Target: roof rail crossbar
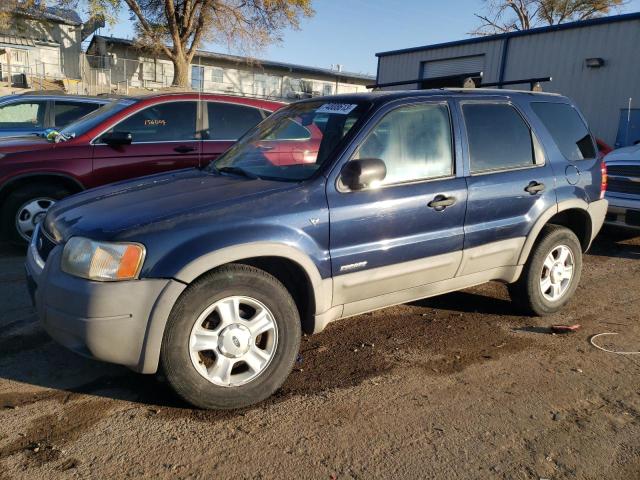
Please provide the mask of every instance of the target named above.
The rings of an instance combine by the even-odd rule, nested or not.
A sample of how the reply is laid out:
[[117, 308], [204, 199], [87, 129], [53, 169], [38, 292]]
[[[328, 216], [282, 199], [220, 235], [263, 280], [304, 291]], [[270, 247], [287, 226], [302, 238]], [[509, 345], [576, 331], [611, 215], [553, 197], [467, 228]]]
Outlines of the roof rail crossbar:
[[[529, 84], [532, 91], [541, 83], [546, 82], [551, 82], [553, 77], [537, 77], [535, 78], [530, 78], [515, 80], [504, 81], [500, 82], [482, 83], [476, 87], [478, 88], [491, 87], [499, 87], [511, 85], [525, 84]], [[419, 84], [428, 79], [415, 79], [413, 80], [401, 81], [378, 84], [367, 85], [367, 88], [373, 89], [406, 85], [415, 84]]]

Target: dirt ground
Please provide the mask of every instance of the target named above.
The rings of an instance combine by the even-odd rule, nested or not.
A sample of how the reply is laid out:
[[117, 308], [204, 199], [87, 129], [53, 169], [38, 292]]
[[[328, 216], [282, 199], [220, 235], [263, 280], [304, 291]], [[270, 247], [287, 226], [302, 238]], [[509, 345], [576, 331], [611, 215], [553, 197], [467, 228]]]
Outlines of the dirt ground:
[[[83, 359], [54, 344], [38, 326], [24, 288], [21, 251], [0, 246], [0, 479], [91, 478], [311, 478], [318, 479], [423, 478], [454, 479], [640, 479], [640, 355], [617, 355], [597, 350], [588, 341], [593, 334], [616, 331], [619, 335], [598, 338], [600, 345], [618, 350], [640, 351], [640, 237], [612, 233], [600, 237], [585, 260], [582, 282], [574, 299], [562, 313], [543, 319], [514, 315], [504, 285], [491, 284], [448, 295], [388, 309], [336, 323], [321, 334], [304, 338], [297, 367], [281, 390], [266, 403], [236, 412], [208, 412], [191, 409], [173, 396], [166, 385], [151, 376], [140, 376], [122, 368]], [[582, 324], [578, 333], [552, 336], [547, 327], [554, 323]]]

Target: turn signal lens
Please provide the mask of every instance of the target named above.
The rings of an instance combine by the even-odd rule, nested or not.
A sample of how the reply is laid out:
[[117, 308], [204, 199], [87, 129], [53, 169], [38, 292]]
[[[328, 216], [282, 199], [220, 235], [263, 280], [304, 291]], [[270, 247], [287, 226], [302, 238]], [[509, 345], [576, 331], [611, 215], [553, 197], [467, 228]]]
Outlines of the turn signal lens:
[[603, 160], [601, 166], [601, 188], [600, 199], [604, 198], [606, 193], [608, 182], [608, 177], [606, 164]]
[[142, 245], [131, 243], [120, 243], [98, 242], [80, 237], [73, 237], [66, 243], [62, 257], [62, 270], [71, 275], [98, 281], [110, 281], [129, 280], [137, 278], [145, 257], [145, 250]]

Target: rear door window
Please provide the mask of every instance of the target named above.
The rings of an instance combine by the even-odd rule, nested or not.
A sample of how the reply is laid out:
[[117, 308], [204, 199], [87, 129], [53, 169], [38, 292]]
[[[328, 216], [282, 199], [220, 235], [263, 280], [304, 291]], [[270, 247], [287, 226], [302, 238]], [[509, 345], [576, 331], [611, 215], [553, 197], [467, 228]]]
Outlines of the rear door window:
[[471, 102], [462, 104], [463, 113], [468, 140], [471, 172], [476, 173], [522, 168], [532, 166], [536, 163], [536, 159], [533, 136], [529, 127], [515, 108], [508, 103], [491, 103]]
[[92, 112], [99, 108], [102, 104], [96, 103], [65, 101], [55, 101], [54, 108], [54, 125], [57, 127], [63, 127]]
[[536, 102], [532, 102], [531, 107], [550, 133], [561, 152], [567, 160], [573, 161], [585, 159], [592, 159], [596, 157], [596, 149], [592, 138], [585, 124], [579, 114], [572, 105], [560, 103]]
[[260, 109], [253, 107], [228, 103], [218, 102], [208, 102], [207, 107], [209, 127], [208, 132], [205, 136], [207, 140], [236, 140], [249, 130], [262, 121], [264, 117]]
[[41, 128], [45, 128], [46, 100], [39, 101], [20, 101], [6, 105], [0, 106], [0, 129], [18, 129]]
[[148, 107], [132, 115], [115, 126], [111, 131], [132, 133], [133, 143], [152, 142], [187, 141], [196, 139], [197, 101], [182, 101], [180, 102], [168, 102]]

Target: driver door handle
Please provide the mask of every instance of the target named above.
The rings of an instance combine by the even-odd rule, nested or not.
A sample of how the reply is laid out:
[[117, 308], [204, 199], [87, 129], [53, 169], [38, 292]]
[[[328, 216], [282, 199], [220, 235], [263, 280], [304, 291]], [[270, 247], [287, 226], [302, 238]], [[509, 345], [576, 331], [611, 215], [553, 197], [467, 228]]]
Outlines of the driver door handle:
[[531, 181], [524, 190], [532, 195], [536, 195], [537, 193], [542, 192], [545, 190], [545, 185], [536, 181]]
[[455, 197], [449, 197], [440, 194], [435, 197], [432, 201], [428, 203], [428, 206], [432, 208], [437, 211], [441, 211], [450, 206], [455, 205], [456, 201]]
[[174, 148], [174, 152], [175, 151], [179, 153], [189, 153], [195, 151], [196, 149], [197, 148], [186, 145], [181, 145], [179, 146]]

